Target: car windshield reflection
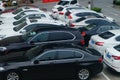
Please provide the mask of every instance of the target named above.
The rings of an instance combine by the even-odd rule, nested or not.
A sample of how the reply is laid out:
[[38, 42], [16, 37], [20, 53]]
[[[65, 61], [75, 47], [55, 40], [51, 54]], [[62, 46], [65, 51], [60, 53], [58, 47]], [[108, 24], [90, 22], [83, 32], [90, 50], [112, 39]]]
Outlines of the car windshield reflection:
[[27, 15], [23, 12], [18, 15], [14, 17], [14, 19], [19, 20], [21, 18], [25, 15]]
[[18, 9], [15, 11], [11, 13], [13, 14], [17, 14], [23, 11], [22, 9]]
[[24, 21], [24, 22], [20, 24], [13, 28], [13, 30], [17, 32], [18, 31], [23, 28], [23, 27], [27, 25], [26, 21]]

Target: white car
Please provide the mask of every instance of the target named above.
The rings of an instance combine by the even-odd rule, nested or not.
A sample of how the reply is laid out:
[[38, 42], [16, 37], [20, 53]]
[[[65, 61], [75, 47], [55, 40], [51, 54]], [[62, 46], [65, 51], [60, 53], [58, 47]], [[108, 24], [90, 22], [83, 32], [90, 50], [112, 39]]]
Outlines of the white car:
[[120, 72], [120, 44], [118, 45], [112, 46], [112, 45], [108, 48], [105, 50], [104, 56], [104, 60], [105, 64], [117, 72]]
[[79, 5], [78, 0], [61, 0], [53, 7], [55, 8], [59, 8], [57, 7], [63, 6], [74, 5], [78, 5], [78, 3]]
[[86, 9], [88, 9], [80, 5], [71, 5], [69, 6], [63, 7], [59, 7], [58, 10], [58, 14], [57, 19], [60, 20], [65, 21], [65, 16], [69, 10], [69, 12], [74, 12], [80, 10], [84, 9], [82, 10]]
[[113, 46], [119, 44], [120, 44], [120, 29], [116, 29], [118, 30], [110, 30], [97, 35], [93, 35], [90, 40], [89, 43], [89, 47], [93, 48], [98, 51], [103, 55], [104, 55], [105, 49], [111, 46]]
[[4, 11], [5, 10], [4, 3], [3, 4], [2, 0], [0, 0], [0, 11]]
[[25, 12], [37, 12], [42, 11], [38, 8], [28, 7], [21, 7], [17, 9], [13, 12], [4, 13], [0, 14], [0, 18], [9, 18], [14, 17]]
[[53, 18], [57, 18], [58, 13], [56, 12], [58, 12], [58, 8], [61, 7], [69, 6], [73, 5], [71, 6], [76, 5], [78, 5], [79, 4], [77, 0], [61, 0], [53, 7], [52, 12], [52, 14]]
[[102, 13], [98, 13], [92, 10], [87, 9], [84, 9], [80, 10], [79, 11], [77, 10], [73, 12], [68, 12], [67, 16], [66, 14], [65, 16], [65, 20], [67, 23], [72, 22], [73, 22], [77, 19], [83, 17], [96, 16], [98, 18], [105, 18], [111, 21], [114, 21], [114, 19], [103, 15]]
[[[49, 25], [49, 24], [61, 26], [65, 26], [66, 24], [63, 22], [55, 20], [43, 19], [32, 19], [32, 20], [25, 22], [27, 21], [23, 22], [15, 27], [7, 29], [1, 30], [0, 33], [0, 40], [5, 38], [8, 37], [17, 35], [21, 35], [24, 34], [32, 29], [38, 27], [42, 27], [40, 26], [45, 27], [43, 26], [45, 25]], [[44, 24], [44, 25], [43, 25], [43, 24]]]
[[12, 22], [20, 20], [27, 17], [37, 15], [41, 15], [41, 16], [49, 19], [53, 19], [52, 18], [48, 13], [43, 11], [38, 11], [40, 12], [23, 12], [18, 15], [14, 17], [8, 18], [0, 18], [0, 22], [1, 21], [4, 23], [11, 22], [12, 24]]
[[[70, 22], [66, 25], [70, 25], [68, 26], [72, 28], [77, 28], [78, 30], [78, 28], [87, 26], [92, 24], [97, 25], [95, 24], [99, 25], [100, 26], [101, 25], [102, 27], [102, 24], [105, 25], [109, 26], [108, 25], [110, 26], [115, 24], [111, 24], [114, 22], [108, 20], [104, 18], [97, 18], [97, 17], [93, 15], [94, 16], [88, 16], [79, 18], [73, 22]], [[98, 22], [98, 21], [102, 23], [101, 24], [99, 23]], [[98, 23], [99, 24], [97, 24], [97, 23]]]

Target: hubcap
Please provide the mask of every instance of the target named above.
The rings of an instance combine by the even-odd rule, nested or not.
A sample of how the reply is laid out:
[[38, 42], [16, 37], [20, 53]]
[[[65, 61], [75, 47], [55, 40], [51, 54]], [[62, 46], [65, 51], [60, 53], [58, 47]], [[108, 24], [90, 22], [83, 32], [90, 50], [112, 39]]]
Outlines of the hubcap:
[[84, 80], [88, 79], [89, 75], [89, 71], [86, 69], [81, 69], [78, 74], [79, 78], [80, 79]]
[[11, 74], [10, 72], [7, 76], [7, 80], [19, 80], [19, 77], [17, 73], [13, 72]]

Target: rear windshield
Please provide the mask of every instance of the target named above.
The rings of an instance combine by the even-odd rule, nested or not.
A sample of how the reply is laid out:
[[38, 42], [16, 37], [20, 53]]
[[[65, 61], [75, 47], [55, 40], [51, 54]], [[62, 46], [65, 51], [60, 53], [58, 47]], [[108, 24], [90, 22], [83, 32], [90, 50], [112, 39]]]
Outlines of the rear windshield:
[[118, 45], [113, 48], [120, 52], [120, 45]]
[[63, 6], [70, 3], [68, 2], [70, 1], [60, 1], [58, 4], [58, 5], [62, 5]]
[[84, 12], [82, 13], [77, 13], [76, 16], [81, 17], [88, 17], [99, 18], [103, 18], [103, 16], [101, 16], [95, 13], [88, 12]]
[[104, 39], [108, 39], [114, 36], [116, 34], [114, 34], [110, 32], [105, 32], [98, 35], [100, 36], [100, 37]]

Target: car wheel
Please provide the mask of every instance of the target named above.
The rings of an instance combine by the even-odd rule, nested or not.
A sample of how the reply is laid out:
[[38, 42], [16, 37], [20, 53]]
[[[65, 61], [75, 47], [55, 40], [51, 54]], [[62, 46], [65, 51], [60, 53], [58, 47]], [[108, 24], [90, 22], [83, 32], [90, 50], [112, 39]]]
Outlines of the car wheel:
[[90, 78], [90, 73], [89, 69], [85, 68], [81, 68], [83, 69], [80, 69], [77, 75], [78, 76], [78, 80], [89, 80]]
[[9, 72], [8, 74], [7, 72], [6, 79], [7, 80], [21, 80], [19, 74], [15, 72]]

